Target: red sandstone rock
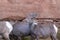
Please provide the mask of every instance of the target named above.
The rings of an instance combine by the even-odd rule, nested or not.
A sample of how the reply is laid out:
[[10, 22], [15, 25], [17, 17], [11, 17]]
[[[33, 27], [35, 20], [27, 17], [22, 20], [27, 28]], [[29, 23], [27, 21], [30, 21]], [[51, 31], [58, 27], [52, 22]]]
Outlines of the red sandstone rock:
[[36, 12], [38, 14], [37, 18], [60, 18], [60, 4], [59, 6], [60, 2], [59, 0], [0, 0], [0, 19], [1, 19], [13, 16], [26, 17], [27, 14], [31, 12]]

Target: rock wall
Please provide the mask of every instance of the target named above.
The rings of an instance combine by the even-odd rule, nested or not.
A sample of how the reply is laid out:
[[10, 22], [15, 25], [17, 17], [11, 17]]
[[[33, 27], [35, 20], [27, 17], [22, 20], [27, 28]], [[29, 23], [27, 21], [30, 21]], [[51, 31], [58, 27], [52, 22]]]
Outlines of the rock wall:
[[11, 17], [12, 19], [12, 16], [15, 16], [16, 19], [17, 16], [22, 17], [26, 17], [27, 14], [33, 12], [37, 13], [38, 14], [37, 18], [60, 18], [60, 7], [59, 3], [60, 5], [60, 0], [0, 0], [0, 19]]

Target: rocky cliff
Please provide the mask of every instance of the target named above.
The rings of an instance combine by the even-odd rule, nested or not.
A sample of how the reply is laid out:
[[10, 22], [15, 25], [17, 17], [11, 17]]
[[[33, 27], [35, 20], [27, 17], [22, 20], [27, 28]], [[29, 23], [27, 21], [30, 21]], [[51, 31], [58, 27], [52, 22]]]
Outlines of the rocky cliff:
[[[22, 17], [26, 17], [27, 14], [33, 12], [37, 13], [38, 14], [37, 18], [60, 18], [60, 0], [0, 0], [0, 19], [11, 17], [12, 18], [12, 16], [16, 16], [14, 17], [13, 18]], [[18, 19], [19, 19], [20, 18], [18, 18]]]

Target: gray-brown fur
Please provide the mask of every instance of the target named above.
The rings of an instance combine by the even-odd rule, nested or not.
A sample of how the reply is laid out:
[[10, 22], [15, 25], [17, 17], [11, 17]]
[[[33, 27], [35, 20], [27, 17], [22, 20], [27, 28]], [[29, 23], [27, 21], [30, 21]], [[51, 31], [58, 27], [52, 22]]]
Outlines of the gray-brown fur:
[[53, 23], [49, 22], [50, 23], [41, 23], [43, 24], [39, 23], [34, 27], [32, 31], [33, 34], [32, 38], [36, 38], [36, 40], [39, 40], [40, 38], [44, 38], [42, 39], [46, 38], [51, 37], [51, 40], [57, 40], [57, 35], [53, 26]]
[[9, 33], [9, 28], [7, 27], [5, 22], [7, 21], [0, 21], [0, 35], [6, 40], [11, 40], [9, 39], [9, 35], [10, 31]]
[[[37, 17], [34, 15], [36, 14], [32, 14], [28, 16], [21, 22], [18, 22], [13, 25], [13, 28], [12, 35], [18, 38], [18, 39], [15, 40], [21, 40], [22, 35], [24, 37], [25, 36], [29, 36], [31, 33], [31, 26], [33, 22], [33, 18]], [[33, 15], [35, 16], [32, 16]]]

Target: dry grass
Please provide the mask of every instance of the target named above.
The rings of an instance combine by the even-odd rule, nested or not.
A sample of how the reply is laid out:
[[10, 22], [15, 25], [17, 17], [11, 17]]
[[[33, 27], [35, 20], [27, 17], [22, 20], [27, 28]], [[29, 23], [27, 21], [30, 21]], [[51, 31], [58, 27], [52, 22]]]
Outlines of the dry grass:
[[57, 38], [60, 40], [60, 27], [58, 33]]

